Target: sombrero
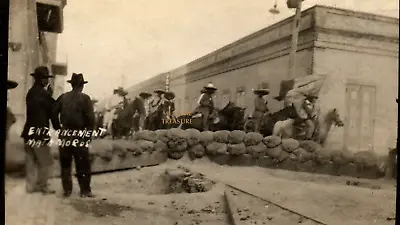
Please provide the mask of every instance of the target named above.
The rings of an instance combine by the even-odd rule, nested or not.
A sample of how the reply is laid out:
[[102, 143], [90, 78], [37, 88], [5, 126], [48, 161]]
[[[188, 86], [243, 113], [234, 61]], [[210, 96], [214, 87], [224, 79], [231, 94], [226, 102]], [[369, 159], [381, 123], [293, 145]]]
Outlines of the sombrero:
[[146, 92], [141, 92], [139, 95], [140, 97], [147, 98], [151, 96], [151, 94]]
[[168, 91], [164, 93], [164, 97], [168, 100], [171, 100], [175, 98], [175, 94], [173, 92], [169, 91]]
[[203, 88], [200, 92], [202, 93], [206, 93], [207, 91], [207, 90]]
[[204, 87], [204, 89], [209, 90], [217, 91], [216, 90], [218, 89], [215, 87], [214, 86], [211, 82], [207, 84], [208, 85]]
[[18, 85], [18, 83], [14, 81], [10, 80], [8, 80], [7, 83], [7, 89], [13, 89], [17, 87]]
[[253, 89], [253, 92], [257, 95], [268, 95], [270, 92], [268, 88], [269, 87], [268, 83], [262, 82], [264, 83], [259, 84], [257, 89]]
[[290, 80], [285, 80], [281, 81], [280, 86], [280, 91], [278, 96], [274, 97], [277, 101], [281, 101], [285, 98], [287, 93], [292, 89], [293, 89], [294, 85], [294, 80], [292, 79]]
[[154, 89], [154, 93], [159, 93], [163, 94], [166, 92], [160, 89], [156, 89], [155, 91]]

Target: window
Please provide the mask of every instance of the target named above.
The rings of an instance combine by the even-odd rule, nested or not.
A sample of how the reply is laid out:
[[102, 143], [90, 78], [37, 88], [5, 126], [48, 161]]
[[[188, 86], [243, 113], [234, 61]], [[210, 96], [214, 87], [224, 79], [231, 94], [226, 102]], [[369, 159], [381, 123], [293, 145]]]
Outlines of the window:
[[37, 18], [39, 31], [43, 31], [57, 33], [62, 33], [63, 26], [62, 21], [62, 17], [63, 15], [61, 6], [54, 5], [50, 4], [37, 3]]
[[345, 148], [354, 151], [365, 151], [373, 149], [374, 142], [374, 126], [375, 110], [376, 92], [376, 88], [373, 86], [354, 84], [348, 84], [346, 90], [346, 111], [345, 136]]
[[236, 96], [235, 103], [237, 106], [244, 107], [245, 105], [245, 88], [243, 87], [239, 87], [238, 89], [237, 87]]

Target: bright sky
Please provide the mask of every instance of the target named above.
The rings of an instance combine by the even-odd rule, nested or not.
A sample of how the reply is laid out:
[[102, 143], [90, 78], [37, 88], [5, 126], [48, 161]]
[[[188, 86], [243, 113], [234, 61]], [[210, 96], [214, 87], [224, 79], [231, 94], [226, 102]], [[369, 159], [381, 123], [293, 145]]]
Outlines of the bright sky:
[[[126, 88], [157, 74], [171, 70], [185, 64], [228, 44], [285, 18], [291, 16], [294, 12], [286, 8], [286, 0], [278, 0], [278, 8], [282, 12], [277, 15], [270, 14], [268, 10], [274, 5], [275, 0], [68, 0], [64, 13], [64, 33], [59, 35], [59, 44], [58, 61], [68, 63], [68, 79], [73, 72], [82, 72], [89, 82], [84, 91], [94, 98], [101, 99], [111, 95], [114, 88], [123, 84]], [[303, 5], [304, 10], [317, 4], [337, 7], [398, 17], [398, 0], [304, 0]], [[70, 85], [66, 85], [66, 90], [70, 89]]]

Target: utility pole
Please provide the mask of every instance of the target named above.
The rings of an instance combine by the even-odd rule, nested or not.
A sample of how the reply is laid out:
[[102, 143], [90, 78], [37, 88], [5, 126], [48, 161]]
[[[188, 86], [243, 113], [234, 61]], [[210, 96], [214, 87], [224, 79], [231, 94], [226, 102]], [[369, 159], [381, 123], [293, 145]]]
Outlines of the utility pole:
[[289, 70], [288, 79], [293, 79], [294, 77], [296, 62], [296, 55], [298, 43], [299, 25], [300, 27], [301, 14], [302, 0], [287, 0], [287, 4], [288, 8], [295, 8], [296, 10], [295, 15], [293, 21], [292, 30], [292, 34], [291, 49], [289, 57]]

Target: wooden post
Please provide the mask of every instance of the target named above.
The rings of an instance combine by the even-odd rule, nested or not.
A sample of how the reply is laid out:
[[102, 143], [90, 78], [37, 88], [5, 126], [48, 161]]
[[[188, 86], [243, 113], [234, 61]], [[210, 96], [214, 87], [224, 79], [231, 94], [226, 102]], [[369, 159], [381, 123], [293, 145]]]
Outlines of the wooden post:
[[298, 40], [299, 29], [301, 16], [301, 10], [302, 2], [303, 1], [299, 0], [296, 8], [296, 12], [294, 17], [292, 29], [292, 36], [291, 49], [289, 57], [289, 72], [288, 79], [290, 79], [294, 78], [295, 66], [295, 58], [297, 50]]

